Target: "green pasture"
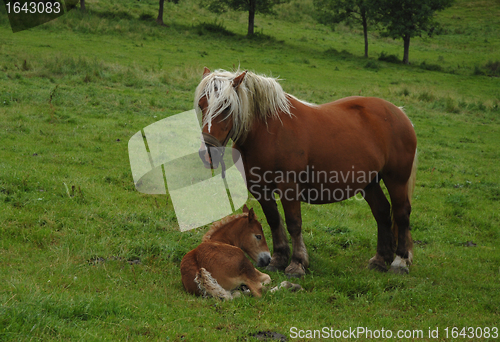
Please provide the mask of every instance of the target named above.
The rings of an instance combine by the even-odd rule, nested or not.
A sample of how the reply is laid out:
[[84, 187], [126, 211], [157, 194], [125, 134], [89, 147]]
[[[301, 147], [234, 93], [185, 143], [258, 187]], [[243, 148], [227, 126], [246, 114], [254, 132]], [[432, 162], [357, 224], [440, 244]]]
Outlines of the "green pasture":
[[[295, 0], [276, 6], [276, 15], [256, 16], [256, 38], [246, 39], [246, 13], [232, 12], [217, 17], [191, 0], [165, 4], [165, 28], [154, 24], [157, 0], [87, 1], [88, 15], [73, 11], [43, 26], [13, 34], [1, 4], [0, 8], [0, 341], [67, 340], [258, 341], [254, 335], [262, 331], [278, 332], [292, 340], [290, 329], [355, 328], [424, 331], [422, 340], [451, 340], [451, 327], [500, 328], [500, 173], [500, 54], [500, 2], [492, 0], [459, 1], [437, 16], [442, 25], [440, 35], [411, 39], [410, 66], [388, 62], [388, 55], [403, 56], [402, 42], [370, 32], [370, 59], [364, 59], [361, 28], [340, 26], [336, 30], [314, 23], [310, 0]], [[407, 276], [377, 273], [366, 268], [376, 249], [376, 225], [366, 202], [355, 199], [331, 205], [302, 205], [304, 238], [312, 262], [308, 274], [298, 281], [305, 291], [267, 293], [260, 299], [245, 297], [229, 302], [193, 297], [183, 290], [179, 267], [183, 255], [198, 245], [208, 226], [180, 233], [169, 195], [143, 195], [134, 188], [126, 144], [133, 134], [158, 120], [192, 109], [194, 92], [204, 68], [243, 69], [280, 77], [284, 90], [308, 102], [322, 103], [350, 95], [379, 96], [405, 108], [417, 131], [419, 160], [411, 223], [416, 259]], [[246, 204], [255, 209], [271, 247], [271, 234], [258, 203], [251, 198]], [[286, 279], [283, 273], [271, 273], [273, 287]], [[427, 332], [438, 328], [439, 339], [432, 339]], [[462, 335], [455, 340], [480, 340]]]

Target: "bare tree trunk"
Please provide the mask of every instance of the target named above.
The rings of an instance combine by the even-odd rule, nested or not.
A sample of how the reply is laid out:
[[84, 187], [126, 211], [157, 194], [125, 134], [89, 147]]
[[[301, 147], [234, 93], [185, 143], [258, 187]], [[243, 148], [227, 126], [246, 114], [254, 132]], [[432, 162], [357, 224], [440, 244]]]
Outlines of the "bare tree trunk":
[[80, 10], [82, 13], [86, 13], [85, 0], [80, 0]]
[[365, 48], [365, 57], [368, 58], [368, 38], [367, 33], [368, 27], [366, 15], [365, 13], [362, 13], [362, 21], [364, 38]]
[[410, 41], [410, 37], [409, 35], [405, 35], [403, 36], [404, 44], [404, 52], [403, 63], [408, 65], [409, 64], [409, 53]]
[[256, 9], [256, 0], [250, 0], [249, 3], [249, 13], [248, 28], [248, 32], [247, 36], [250, 37], [254, 34], [254, 21]]
[[156, 20], [157, 23], [162, 26], [166, 26], [165, 25], [163, 21], [164, 4], [164, 0], [159, 0], [159, 11], [158, 16]]

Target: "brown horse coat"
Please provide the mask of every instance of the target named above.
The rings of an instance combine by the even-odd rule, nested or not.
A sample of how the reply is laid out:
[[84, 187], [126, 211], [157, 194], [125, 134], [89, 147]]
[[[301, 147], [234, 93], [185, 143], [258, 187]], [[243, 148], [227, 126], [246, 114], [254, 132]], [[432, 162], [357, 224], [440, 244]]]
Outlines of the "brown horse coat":
[[[246, 257], [244, 252], [240, 248], [226, 244], [217, 242], [203, 242], [195, 249], [186, 254], [181, 263], [182, 282], [187, 292], [199, 295], [207, 294], [201, 291], [199, 285], [195, 280], [197, 276], [202, 268], [209, 272], [222, 288], [227, 291], [232, 291], [244, 284], [248, 287], [254, 296], [261, 297], [262, 289], [261, 283], [271, 280], [269, 276], [258, 271]], [[216, 296], [208, 291], [212, 296], [225, 298], [221, 291], [216, 292]]]
[[248, 287], [254, 296], [260, 297], [262, 292], [262, 283], [267, 284], [272, 279], [266, 274], [262, 273], [255, 268], [245, 255], [246, 252], [260, 266], [266, 266], [271, 258], [262, 228], [254, 213], [253, 209], [248, 210], [245, 204], [242, 214], [231, 216], [213, 224], [211, 228], [204, 236], [200, 245], [185, 255], [180, 264], [183, 285], [187, 292], [198, 295], [210, 295], [217, 298], [232, 299], [231, 291], [244, 284]]
[[[301, 230], [302, 223], [300, 202], [318, 204], [342, 201], [360, 193], [370, 206], [378, 227], [377, 253], [370, 261], [369, 267], [387, 272], [386, 262], [391, 264], [391, 272], [406, 273], [413, 258], [411, 234], [409, 230], [410, 202], [416, 175], [416, 135], [409, 119], [400, 108], [382, 99], [370, 97], [350, 97], [321, 105], [311, 105], [283, 92], [276, 80], [248, 72], [232, 73], [205, 69], [203, 79], [196, 91], [195, 104], [203, 111], [203, 136], [213, 136], [212, 140], [225, 141], [230, 134], [233, 139], [235, 148], [242, 156], [248, 189], [261, 205], [273, 235], [273, 256], [268, 270], [286, 269], [288, 275], [303, 276], [310, 262], [303, 240]], [[275, 194], [279, 196], [285, 215], [285, 222], [278, 212]], [[290, 253], [284, 222], [292, 240], [292, 256], [290, 264], [287, 268]], [[384, 181], [391, 199], [390, 204], [380, 186], [380, 180]], [[206, 166], [215, 166], [206, 152], [202, 160]]]

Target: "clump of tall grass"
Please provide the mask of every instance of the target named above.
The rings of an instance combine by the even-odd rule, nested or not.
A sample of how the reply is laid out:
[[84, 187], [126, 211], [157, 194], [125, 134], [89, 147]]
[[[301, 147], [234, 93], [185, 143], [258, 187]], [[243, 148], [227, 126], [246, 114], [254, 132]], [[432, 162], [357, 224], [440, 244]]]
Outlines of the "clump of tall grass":
[[433, 71], [443, 71], [443, 69], [440, 65], [436, 64], [426, 63], [426, 61], [423, 61], [419, 66], [419, 68], [426, 70]]
[[88, 74], [92, 74], [95, 76], [100, 76], [104, 72], [110, 70], [110, 67], [97, 59], [89, 59], [81, 56], [76, 58], [71, 56], [55, 56], [55, 57], [43, 60], [41, 64], [44, 70], [52, 75], [65, 75]]
[[500, 61], [490, 61], [488, 62], [482, 66], [476, 64], [472, 73], [473, 75], [478, 76], [494, 76], [499, 77], [500, 75]]
[[279, 19], [296, 23], [299, 22], [303, 23], [308, 22], [315, 23], [315, 19], [316, 14], [312, 0], [292, 0], [290, 1], [285, 1], [279, 4], [274, 7], [274, 13], [275, 17]]
[[378, 58], [379, 61], [383, 61], [397, 64], [397, 63], [401, 63], [401, 61], [396, 55], [392, 54], [389, 55], [385, 52], [381, 52]]
[[435, 101], [436, 97], [431, 93], [428, 91], [422, 91], [418, 96], [418, 100], [427, 102], [431, 102]]
[[489, 62], [485, 64], [485, 67], [488, 71], [488, 75], [491, 76], [500, 76], [500, 60], [496, 60], [498, 61], [489, 61]]
[[445, 111], [449, 113], [453, 113], [457, 114], [460, 113], [460, 109], [457, 105], [455, 100], [453, 98], [449, 97], [448, 96], [445, 100]]
[[370, 61], [367, 62], [364, 67], [365, 69], [369, 69], [372, 70], [377, 71], [381, 68], [380, 67], [379, 63], [370, 60]]
[[195, 29], [198, 35], [212, 34], [220, 36], [232, 36], [236, 35], [231, 31], [227, 30], [222, 20], [219, 22], [216, 17], [216, 19], [212, 22], [204, 22], [199, 24], [195, 26]]

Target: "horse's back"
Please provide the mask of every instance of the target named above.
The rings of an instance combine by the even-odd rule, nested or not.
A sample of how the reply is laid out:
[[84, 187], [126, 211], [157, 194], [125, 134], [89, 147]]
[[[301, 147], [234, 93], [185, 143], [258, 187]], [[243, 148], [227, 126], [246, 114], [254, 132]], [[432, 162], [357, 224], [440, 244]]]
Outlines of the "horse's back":
[[318, 121], [322, 123], [327, 122], [331, 123], [331, 129], [339, 131], [338, 136], [349, 140], [357, 138], [358, 142], [365, 141], [371, 145], [378, 145], [383, 148], [385, 156], [389, 158], [391, 154], [396, 154], [399, 156], [406, 151], [413, 157], [416, 147], [416, 135], [410, 120], [403, 110], [390, 102], [380, 98], [373, 97], [351, 96], [318, 106], [315, 112]]

